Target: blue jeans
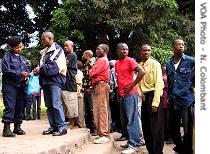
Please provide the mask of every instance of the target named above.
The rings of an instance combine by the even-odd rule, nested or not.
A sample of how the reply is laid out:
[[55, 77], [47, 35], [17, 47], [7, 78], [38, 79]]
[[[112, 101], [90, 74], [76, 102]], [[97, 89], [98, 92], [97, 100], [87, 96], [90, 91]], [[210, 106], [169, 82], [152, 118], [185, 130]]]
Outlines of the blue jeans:
[[56, 130], [64, 129], [66, 128], [65, 119], [63, 108], [61, 100], [61, 88], [55, 85], [47, 85], [43, 87], [43, 89], [45, 105], [47, 108], [48, 122], [49, 120], [50, 127]]
[[125, 114], [127, 119], [126, 120], [128, 121], [127, 125], [128, 139], [128, 143], [129, 147], [133, 148], [134, 150], [138, 150], [138, 149], [140, 145], [140, 128], [139, 123], [138, 106], [138, 99], [139, 95], [137, 94], [131, 94], [133, 95], [123, 96], [120, 97], [122, 110], [123, 110]]

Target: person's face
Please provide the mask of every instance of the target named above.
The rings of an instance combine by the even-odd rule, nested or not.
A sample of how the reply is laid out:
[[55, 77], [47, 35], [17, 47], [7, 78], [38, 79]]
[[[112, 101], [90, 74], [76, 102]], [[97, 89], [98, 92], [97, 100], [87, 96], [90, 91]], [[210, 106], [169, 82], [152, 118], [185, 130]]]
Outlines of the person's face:
[[67, 53], [69, 53], [73, 51], [73, 44], [67, 41], [64, 43], [64, 51]]
[[142, 47], [140, 51], [140, 56], [143, 61], [145, 61], [150, 58], [151, 54], [151, 47], [148, 45], [146, 45]]
[[117, 54], [120, 60], [121, 59], [122, 59], [128, 55], [129, 49], [127, 45], [128, 44], [121, 44], [121, 47], [117, 50]]
[[86, 61], [87, 59], [88, 61], [88, 56], [87, 52], [84, 52], [82, 56], [82, 60]]
[[17, 54], [20, 54], [22, 50], [24, 47], [23, 43], [21, 42], [20, 44], [12, 48], [12, 51]]
[[41, 43], [43, 46], [44, 47], [50, 47], [51, 45], [52, 40], [48, 37], [46, 36], [42, 36], [41, 39]]
[[96, 56], [99, 58], [104, 56], [105, 54], [105, 52], [101, 45], [99, 45], [96, 49]]
[[184, 51], [184, 41], [182, 40], [177, 40], [174, 45], [173, 47], [174, 51], [174, 53], [180, 53]]

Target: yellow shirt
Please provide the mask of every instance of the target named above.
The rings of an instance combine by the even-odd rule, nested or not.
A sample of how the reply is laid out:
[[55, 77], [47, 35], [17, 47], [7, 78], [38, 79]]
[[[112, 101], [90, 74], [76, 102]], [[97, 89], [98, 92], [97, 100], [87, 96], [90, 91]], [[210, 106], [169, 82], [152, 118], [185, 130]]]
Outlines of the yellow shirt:
[[151, 58], [149, 58], [145, 63], [141, 62], [139, 65], [145, 70], [145, 74], [143, 78], [139, 83], [139, 88], [140, 86], [141, 93], [145, 93], [147, 92], [154, 91], [154, 97], [153, 99], [152, 106], [158, 107], [160, 103], [160, 98], [162, 94], [164, 86], [164, 84], [162, 76], [162, 71], [160, 63], [155, 60]]

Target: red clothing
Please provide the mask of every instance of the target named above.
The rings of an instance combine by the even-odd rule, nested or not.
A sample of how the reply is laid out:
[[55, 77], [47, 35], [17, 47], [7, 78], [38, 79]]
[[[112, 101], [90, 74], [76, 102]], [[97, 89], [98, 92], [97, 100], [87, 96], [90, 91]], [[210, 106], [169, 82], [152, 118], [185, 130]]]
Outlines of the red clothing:
[[138, 65], [138, 64], [134, 59], [127, 56], [123, 59], [117, 60], [117, 61], [115, 65], [115, 70], [117, 74], [118, 85], [119, 91], [120, 96], [124, 96], [137, 93], [138, 91], [137, 92], [137, 88], [136, 86], [127, 94], [124, 93], [124, 88], [133, 83], [134, 81], [134, 70]]
[[91, 78], [92, 84], [94, 84], [98, 82], [99, 81], [104, 81], [108, 82], [109, 80], [109, 73], [110, 69], [109, 66], [109, 62], [107, 58], [108, 57], [101, 57], [103, 58], [98, 58], [94, 65], [93, 66], [89, 71], [88, 73]]

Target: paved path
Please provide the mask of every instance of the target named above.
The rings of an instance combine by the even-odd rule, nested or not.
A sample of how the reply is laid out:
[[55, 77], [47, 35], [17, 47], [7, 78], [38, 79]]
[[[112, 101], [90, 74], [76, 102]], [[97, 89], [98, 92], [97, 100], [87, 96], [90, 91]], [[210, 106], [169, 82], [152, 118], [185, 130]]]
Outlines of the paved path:
[[[89, 130], [84, 128], [72, 130], [68, 129], [68, 134], [63, 136], [57, 136], [55, 137], [51, 135], [42, 135], [42, 131], [48, 128], [49, 127], [48, 122], [49, 121], [43, 120], [35, 120], [33, 121], [23, 121], [22, 129], [26, 131], [26, 135], [18, 135], [17, 134], [15, 138], [8, 138], [0, 136], [0, 154], [58, 154], [71, 153], [72, 150], [84, 143], [88, 141], [89, 137]], [[0, 128], [2, 134], [2, 129], [3, 125], [4, 124], [0, 123]]]
[[[96, 145], [92, 142], [95, 137], [90, 137], [88, 129], [82, 128], [72, 130], [68, 129], [68, 133], [67, 135], [55, 137], [51, 135], [42, 135], [42, 131], [49, 127], [47, 119], [41, 120], [23, 121], [22, 128], [26, 131], [26, 135], [20, 136], [17, 135], [15, 138], [7, 138], [0, 136], [0, 154], [100, 154], [99, 151], [104, 154], [119, 154], [123, 149], [119, 146], [124, 142], [112, 142], [108, 145]], [[174, 154], [172, 149], [174, 145], [166, 145], [165, 143], [164, 150], [164, 154]], [[139, 154], [147, 154], [146, 146], [143, 146]], [[112, 133], [112, 139], [119, 137], [120, 133]], [[0, 123], [0, 134], [2, 134], [3, 125], [4, 124]], [[105, 148], [110, 152], [105, 152], [103, 153], [101, 149]], [[13, 125], [12, 128], [13, 130]]]

